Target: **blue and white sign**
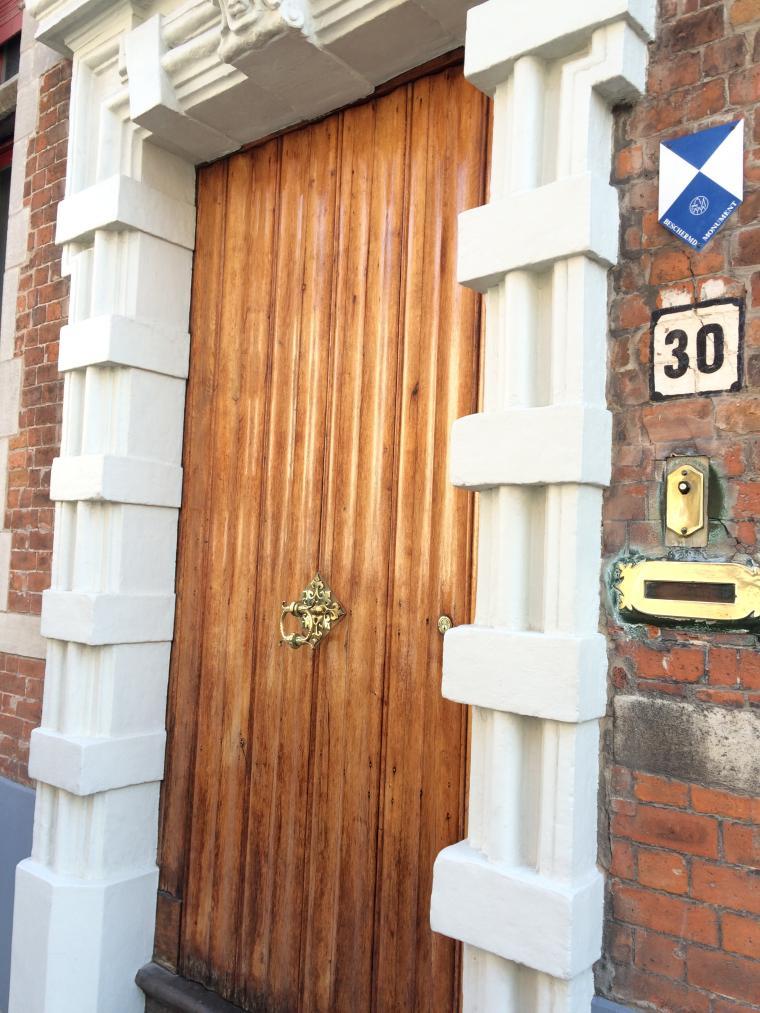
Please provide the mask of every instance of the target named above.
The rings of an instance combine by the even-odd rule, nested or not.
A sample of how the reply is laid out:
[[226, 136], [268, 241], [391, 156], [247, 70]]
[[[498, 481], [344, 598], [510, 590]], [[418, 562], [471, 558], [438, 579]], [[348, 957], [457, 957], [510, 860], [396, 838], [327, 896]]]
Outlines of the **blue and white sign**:
[[707, 129], [660, 144], [659, 222], [693, 248], [700, 251], [743, 201], [743, 148], [744, 120]]

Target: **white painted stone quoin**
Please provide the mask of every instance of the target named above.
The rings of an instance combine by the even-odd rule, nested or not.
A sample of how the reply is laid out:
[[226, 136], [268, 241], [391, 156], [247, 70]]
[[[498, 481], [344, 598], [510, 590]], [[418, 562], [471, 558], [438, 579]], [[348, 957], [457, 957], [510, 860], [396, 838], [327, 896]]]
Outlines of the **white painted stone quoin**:
[[607, 270], [617, 259], [619, 219], [615, 192], [609, 183], [612, 154], [612, 104], [644, 92], [648, 40], [654, 28], [654, 3], [622, 0], [535, 4], [490, 0], [469, 12], [464, 68], [471, 81], [494, 98], [494, 130], [489, 204], [460, 216], [459, 281], [486, 294], [486, 338], [483, 412], [455, 422], [451, 444], [451, 477], [455, 485], [480, 491], [479, 554], [475, 626], [452, 629], [444, 643], [443, 695], [473, 705], [468, 840], [443, 850], [435, 863], [431, 918], [433, 928], [465, 942], [464, 1008], [471, 1011], [587, 1013], [594, 991], [592, 965], [601, 954], [604, 885], [596, 864], [598, 722], [606, 707], [606, 642], [598, 631], [602, 493], [610, 473], [611, 425], [605, 405]]
[[[173, 604], [194, 221], [195, 166], [291, 124], [321, 115], [371, 93], [374, 86], [464, 42], [467, 0], [265, 0], [28, 0], [43, 42], [74, 59], [67, 188], [57, 227], [71, 281], [71, 314], [60, 343], [65, 378], [63, 440], [51, 487], [57, 505], [52, 587], [45, 597], [42, 626], [49, 643], [42, 726], [33, 736], [30, 769], [39, 782], [33, 854], [18, 870], [10, 1013], [138, 1013], [144, 1004], [133, 975], [151, 957], [157, 880], [157, 819]], [[487, 293], [485, 411], [456, 425], [450, 454], [456, 483], [482, 491], [476, 625], [446, 635], [444, 692], [474, 705], [469, 840], [444, 851], [436, 862], [432, 926], [466, 942], [465, 1009], [492, 1011], [588, 1010], [592, 989], [590, 966], [599, 953], [602, 881], [595, 864], [598, 717], [604, 710], [604, 651], [597, 629], [601, 493], [609, 468], [609, 426], [604, 408], [606, 269], [616, 258], [619, 214], [610, 185], [611, 103], [641, 90], [652, 14], [648, 0], [595, 0], [581, 4], [492, 0], [470, 13], [466, 46], [467, 76], [495, 97], [491, 203], [463, 216], [459, 279]], [[565, 452], [524, 453], [531, 433], [562, 440]]]

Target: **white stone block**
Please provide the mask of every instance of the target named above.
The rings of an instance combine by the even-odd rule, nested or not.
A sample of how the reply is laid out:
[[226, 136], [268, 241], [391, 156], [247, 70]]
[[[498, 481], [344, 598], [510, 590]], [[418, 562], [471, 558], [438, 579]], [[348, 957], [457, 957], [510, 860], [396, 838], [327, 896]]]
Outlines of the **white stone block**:
[[[51, 731], [82, 739], [97, 739], [109, 736], [121, 737], [164, 731], [170, 643], [142, 643], [95, 647], [75, 643], [67, 644], [52, 640], [46, 667], [46, 693], [41, 726]], [[88, 705], [88, 693], [94, 689], [99, 703], [95, 708]]]
[[590, 173], [564, 178], [534, 189], [522, 191], [459, 214], [459, 228], [457, 277], [460, 283], [483, 293], [510, 271], [528, 268], [543, 268], [563, 258], [585, 255], [609, 267], [617, 260], [619, 222], [618, 195], [607, 181]]
[[[422, 52], [429, 54], [428, 58], [461, 45], [463, 38], [450, 35], [451, 12], [444, 13], [443, 19], [436, 16], [434, 0], [429, 3], [414, 3], [407, 0], [385, 1], [381, 14], [383, 43], [378, 45], [378, 8], [366, 3], [317, 3], [314, 9], [315, 36], [320, 46], [337, 57], [344, 69], [341, 74], [337, 69], [332, 71], [333, 86], [346, 80], [342, 87], [353, 100], [372, 90], [369, 81], [376, 85], [418, 64]], [[304, 107], [309, 89], [299, 89], [287, 96], [297, 109]], [[347, 69], [352, 67], [357, 84], [349, 91], [350, 79], [345, 78]], [[308, 69], [319, 77], [325, 73], [315, 60]], [[460, 7], [460, 32], [465, 11]], [[332, 108], [338, 107], [334, 97]]]
[[561, 405], [536, 408], [516, 408], [501, 412], [480, 413], [460, 418], [453, 423], [450, 450], [450, 473], [452, 483], [456, 486], [477, 491], [501, 485], [540, 485], [566, 483], [606, 486], [609, 482], [611, 445], [611, 415], [606, 409], [586, 406]]
[[152, 133], [154, 142], [195, 162], [203, 162], [212, 160], [237, 149], [240, 143], [188, 115], [181, 108], [170, 79], [163, 66], [163, 57], [167, 49], [162, 36], [162, 17], [155, 15], [126, 35], [125, 48], [129, 86], [131, 119]]
[[166, 733], [162, 730], [143, 734], [89, 738], [64, 735], [47, 728], [38, 728], [32, 731], [29, 760], [29, 774], [31, 778], [63, 789], [75, 795], [82, 796], [142, 783], [160, 781], [163, 776]]
[[21, 356], [16, 358], [0, 361], [0, 438], [13, 435], [18, 432], [21, 382], [21, 369], [22, 363]]
[[6, 268], [23, 266], [28, 255], [28, 243], [30, 224], [30, 213], [28, 209], [22, 207], [9, 216], [5, 264]]
[[163, 593], [173, 587], [178, 513], [176, 509], [141, 505], [94, 502], [78, 501], [72, 515], [75, 526], [76, 546], [69, 561], [61, 567], [54, 551], [54, 587], [61, 591], [75, 589], [82, 592], [136, 595]]
[[545, 17], [538, 16], [535, 8], [521, 0], [490, 0], [468, 11], [465, 59], [465, 75], [475, 86], [492, 95], [497, 86], [508, 78], [513, 64], [521, 55], [534, 54], [546, 59], [556, 59], [583, 48], [596, 28], [623, 18], [644, 39], [654, 37], [655, 0], [584, 0], [580, 2], [557, 2], [552, 4]]
[[[128, 238], [134, 268], [130, 275], [130, 287], [124, 312], [135, 319], [186, 333], [189, 323], [193, 258], [192, 251], [143, 233], [131, 233]], [[96, 262], [93, 271], [93, 279], [100, 280], [102, 266]], [[108, 306], [98, 312], [114, 312], [113, 306]], [[155, 269], [160, 263], [160, 270]]]
[[150, 959], [152, 951], [158, 871], [154, 868], [136, 871], [128, 876], [103, 880], [85, 880], [61, 875], [35, 861], [27, 860], [17, 868], [14, 913], [14, 931], [9, 1013], [143, 1013], [145, 997], [133, 982], [136, 970]]
[[529, 869], [490, 862], [464, 840], [441, 851], [435, 861], [431, 906], [431, 927], [436, 931], [502, 957], [561, 979], [570, 979], [585, 971], [601, 954], [603, 878], [596, 869], [572, 884], [548, 879]]
[[56, 458], [52, 467], [50, 496], [53, 501], [73, 501], [90, 500], [129, 504], [140, 504], [167, 507], [178, 507], [181, 501], [182, 481], [182, 468], [162, 462], [137, 458], [99, 455]]
[[20, 80], [17, 96], [17, 106], [14, 137], [19, 138], [27, 138], [35, 131], [37, 122], [39, 85], [35, 76]]
[[47, 646], [40, 630], [40, 620], [39, 616], [4, 612], [0, 612], [0, 651], [6, 653], [27, 657], [42, 659], [46, 656]]
[[163, 730], [165, 722], [166, 700], [171, 645], [167, 643], [145, 643], [141, 644], [118, 645], [108, 649], [111, 653], [110, 676], [102, 698], [104, 707], [108, 713], [107, 727], [103, 731], [108, 734], [121, 735], [133, 734], [149, 728]]
[[[537, 823], [535, 869], [540, 875], [565, 882], [578, 882], [596, 870], [598, 807], [599, 747], [599, 720], [591, 720], [580, 724], [548, 721], [541, 723], [539, 769], [535, 772], [538, 776], [532, 783], [535, 796]], [[602, 914], [601, 910], [596, 915], [601, 924]], [[534, 772], [526, 771], [528, 777]]]
[[471, 705], [562, 722], [581, 722], [604, 715], [606, 707], [607, 656], [605, 639], [602, 635], [581, 636], [512, 631], [507, 629], [464, 625], [455, 627], [446, 634], [444, 640], [442, 693], [446, 698]]
[[105, 315], [86, 319], [63, 327], [61, 332], [59, 358], [59, 371], [65, 372], [93, 365], [130, 367], [181, 378], [187, 378], [189, 355], [189, 333], [178, 330], [172, 330], [146, 322], [115, 315]]
[[173, 594], [115, 594], [49, 590], [43, 593], [42, 632], [45, 637], [93, 645], [171, 641], [173, 632], [175, 598]]
[[7, 469], [8, 460], [9, 438], [5, 437], [0, 437], [0, 529], [4, 525], [5, 519], [4, 515], [6, 503], [7, 485], [8, 474]]
[[98, 880], [127, 877], [153, 867], [155, 861], [160, 785], [157, 781], [101, 792], [88, 796], [78, 796], [40, 781], [37, 788], [34, 818], [34, 841], [32, 859], [53, 868], [59, 876]]
[[10, 559], [12, 540], [12, 534], [8, 531], [4, 531], [0, 533], [0, 612], [5, 612], [7, 608], [10, 568]]
[[115, 175], [64, 199], [59, 206], [56, 239], [57, 244], [69, 242], [84, 242], [98, 229], [114, 230], [135, 229], [190, 250], [194, 248], [195, 226], [195, 208], [183, 201], [176, 200], [127, 176]]
[[178, 513], [176, 509], [129, 505], [120, 506], [120, 537], [118, 547], [113, 546], [110, 554], [111, 564], [111, 587], [122, 592], [133, 593], [160, 593], [174, 586], [177, 538]]
[[136, 369], [121, 370], [118, 377], [119, 394], [123, 400], [120, 421], [119, 452], [135, 457], [155, 459], [179, 466], [181, 461], [186, 383], [182, 379]]
[[13, 358], [15, 351], [16, 321], [18, 289], [20, 270], [17, 266], [6, 270], [3, 281], [2, 308], [0, 315], [0, 360], [7, 360]]

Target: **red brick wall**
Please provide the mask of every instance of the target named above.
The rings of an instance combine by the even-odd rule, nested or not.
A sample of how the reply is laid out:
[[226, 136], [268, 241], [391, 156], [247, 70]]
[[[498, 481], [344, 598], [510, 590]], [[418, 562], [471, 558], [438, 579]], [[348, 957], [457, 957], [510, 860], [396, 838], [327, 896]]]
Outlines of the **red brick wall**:
[[[58, 204], [64, 194], [71, 68], [69, 62], [61, 62], [41, 78], [37, 132], [29, 144], [25, 176], [24, 202], [30, 209], [29, 258], [20, 275], [17, 311], [15, 352], [23, 361], [19, 433], [10, 439], [5, 527], [12, 532], [12, 543], [8, 605], [9, 612], [40, 614], [42, 591], [50, 585], [54, 509], [49, 498], [50, 467], [59, 450], [63, 384], [57, 368], [59, 331], [68, 314], [68, 280], [61, 277], [61, 250], [53, 244]], [[26, 782], [29, 735], [40, 719], [44, 662], [0, 653], [0, 775]]]
[[[623, 258], [611, 281], [609, 402], [614, 414], [613, 482], [605, 503], [605, 574], [616, 557], [635, 549], [652, 556], [664, 556], [660, 495], [664, 461], [672, 453], [709, 455], [721, 505], [713, 517], [707, 556], [722, 559], [757, 557], [760, 514], [760, 66], [760, 0], [661, 0], [657, 41], [652, 45], [647, 96], [632, 110], [622, 111], [617, 119], [615, 176], [621, 199]], [[616, 698], [604, 739], [607, 760], [600, 842], [609, 872], [605, 954], [597, 969], [597, 985], [606, 996], [633, 1007], [689, 1013], [737, 1013], [760, 1009], [760, 825], [760, 803], [746, 780], [731, 791], [727, 783], [757, 762], [740, 736], [725, 738], [721, 753], [707, 736], [700, 754], [701, 733], [711, 724], [760, 731], [760, 655], [757, 638], [744, 634], [703, 634], [653, 627], [622, 627], [608, 606], [611, 690]], [[746, 297], [745, 388], [739, 393], [650, 403], [648, 383], [650, 316], [668, 295], [680, 304], [723, 295]], [[659, 226], [656, 218], [659, 141], [742, 117], [746, 117], [746, 201], [702, 252], [696, 253]], [[645, 717], [652, 701], [675, 701], [686, 724], [674, 725], [674, 735], [693, 727], [696, 763], [676, 772], [667, 734], [647, 750], [646, 771], [620, 762], [618, 741], [647, 734]]]

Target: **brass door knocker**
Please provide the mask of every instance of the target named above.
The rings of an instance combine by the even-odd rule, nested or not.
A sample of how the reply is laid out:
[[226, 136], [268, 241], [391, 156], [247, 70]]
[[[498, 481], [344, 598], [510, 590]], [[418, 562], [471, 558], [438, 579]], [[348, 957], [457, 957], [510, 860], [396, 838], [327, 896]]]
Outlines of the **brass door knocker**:
[[[316, 648], [331, 629], [346, 614], [340, 603], [333, 598], [331, 590], [318, 573], [303, 591], [299, 599], [289, 603], [283, 602], [280, 620], [281, 641], [293, 649], [297, 649], [308, 644], [311, 648]], [[289, 614], [295, 616], [301, 623], [304, 633], [287, 634], [284, 626], [285, 618]]]

